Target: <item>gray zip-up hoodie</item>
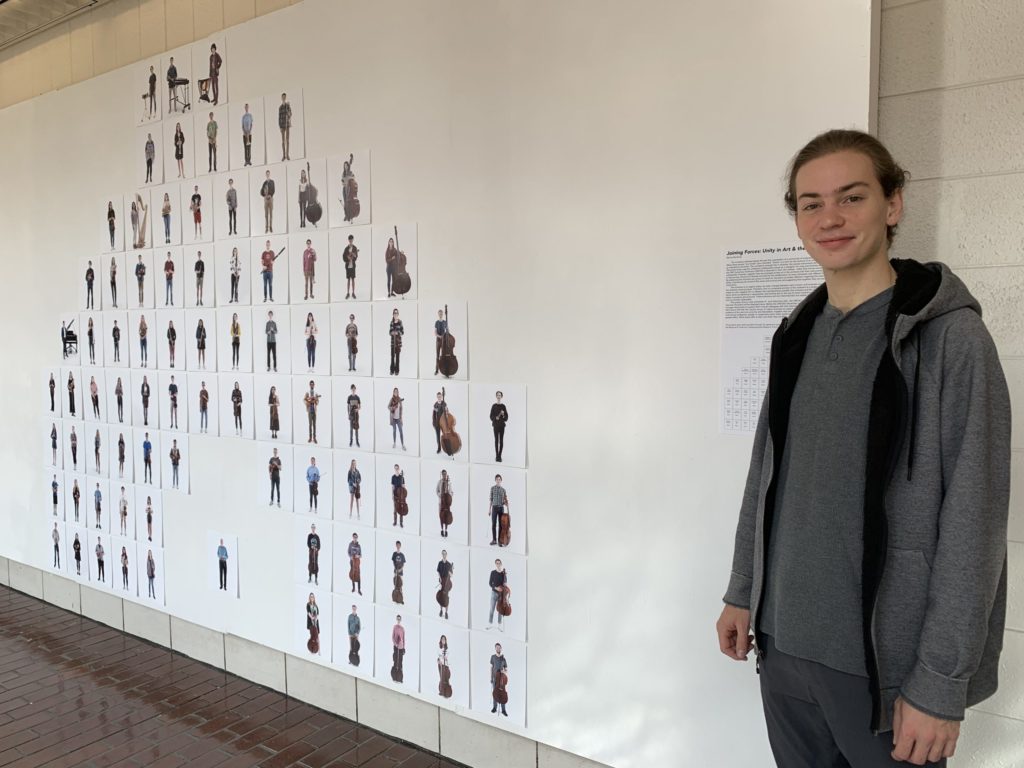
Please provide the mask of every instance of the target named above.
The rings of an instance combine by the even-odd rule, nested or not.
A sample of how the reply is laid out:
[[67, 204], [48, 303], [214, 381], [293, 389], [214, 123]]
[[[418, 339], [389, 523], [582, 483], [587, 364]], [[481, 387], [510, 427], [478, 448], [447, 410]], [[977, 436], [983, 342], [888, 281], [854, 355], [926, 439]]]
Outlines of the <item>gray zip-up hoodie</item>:
[[[891, 730], [893, 702], [899, 695], [916, 708], [944, 719], [963, 720], [964, 710], [995, 693], [1006, 609], [1006, 534], [1009, 502], [1010, 410], [1008, 390], [994, 344], [981, 319], [981, 308], [961, 280], [942, 264], [892, 260], [897, 278], [886, 322], [888, 348], [879, 363], [871, 400], [865, 482], [862, 611], [866, 665], [873, 704], [870, 728], [876, 732]], [[784, 449], [791, 399], [812, 324], [828, 298], [824, 285], [802, 301], [773, 337], [768, 388], [755, 436], [751, 462], [737, 526], [733, 564], [725, 603], [751, 609], [751, 625], [759, 647], [763, 647], [759, 617], [775, 497], [774, 481]]]

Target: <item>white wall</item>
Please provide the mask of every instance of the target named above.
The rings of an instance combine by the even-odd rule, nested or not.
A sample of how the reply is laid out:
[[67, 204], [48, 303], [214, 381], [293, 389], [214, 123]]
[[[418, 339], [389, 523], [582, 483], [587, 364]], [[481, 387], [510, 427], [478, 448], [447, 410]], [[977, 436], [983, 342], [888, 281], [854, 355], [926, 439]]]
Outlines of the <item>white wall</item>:
[[[655, 764], [737, 766], [768, 764], [769, 756], [753, 665], [732, 664], [719, 655], [713, 629], [729, 570], [732, 537], [750, 440], [717, 435], [719, 257], [729, 244], [792, 239], [792, 227], [782, 209], [780, 180], [788, 157], [805, 139], [830, 126], [866, 127], [871, 106], [871, 8], [862, 0], [815, 3], [787, 0], [696, 2], [350, 2], [311, 0], [227, 31], [231, 100], [302, 84], [305, 89], [307, 153], [323, 157], [345, 145], [371, 147], [375, 219], [419, 221], [421, 295], [461, 295], [469, 300], [473, 380], [513, 378], [529, 385], [530, 522], [528, 736], [621, 768]], [[75, 306], [77, 259], [95, 246], [94, 203], [108, 188], [133, 186], [127, 148], [135, 133], [123, 69], [0, 111], [1, 230], [7, 258], [5, 360], [17, 362], [0, 381], [0, 418], [8, 435], [24, 435], [37, 426], [38, 370], [54, 358], [57, 312]], [[253, 443], [192, 437], [193, 497], [166, 503], [167, 607], [178, 616], [280, 648], [290, 647], [291, 635], [273, 618], [290, 615], [290, 562], [270, 567], [291, 522], [249, 504]], [[0, 477], [7, 492], [0, 555], [44, 566], [29, 544], [47, 497], [30, 486], [40, 459], [10, 438], [0, 443]], [[207, 526], [242, 532], [242, 602], [226, 615], [205, 615], [197, 562]]]
[[907, 194], [907, 216], [895, 245], [897, 256], [944, 260], [954, 268], [980, 300], [1009, 381], [1014, 416], [1011, 515], [1009, 538], [1009, 604], [998, 694], [975, 708], [964, 728], [963, 765], [1024, 765], [1024, 469], [1024, 316], [1020, 301], [1024, 291], [1024, 258], [1021, 207], [1024, 196], [1024, 129], [1020, 118], [1024, 105], [1024, 62], [1019, 53], [1024, 32], [1024, 6], [1017, 0], [926, 0], [910, 3], [889, 0], [883, 9], [881, 33], [879, 135], [913, 175]]

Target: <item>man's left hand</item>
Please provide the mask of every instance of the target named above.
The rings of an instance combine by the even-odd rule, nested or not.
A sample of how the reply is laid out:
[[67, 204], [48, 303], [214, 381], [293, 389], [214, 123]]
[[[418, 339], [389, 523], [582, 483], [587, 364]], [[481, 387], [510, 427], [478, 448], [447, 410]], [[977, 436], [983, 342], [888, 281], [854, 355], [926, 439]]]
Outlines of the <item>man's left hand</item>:
[[900, 697], [895, 701], [893, 713], [893, 738], [894, 748], [891, 754], [895, 761], [906, 761], [914, 765], [923, 765], [953, 756], [960, 731], [960, 722], [933, 717], [915, 708]]

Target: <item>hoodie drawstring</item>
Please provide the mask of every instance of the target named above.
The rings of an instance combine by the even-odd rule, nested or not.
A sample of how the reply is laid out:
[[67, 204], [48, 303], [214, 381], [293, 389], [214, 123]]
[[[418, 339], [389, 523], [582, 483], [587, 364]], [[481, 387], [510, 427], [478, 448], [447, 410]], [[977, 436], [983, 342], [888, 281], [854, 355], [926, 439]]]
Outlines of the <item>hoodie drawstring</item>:
[[921, 342], [919, 330], [915, 328], [916, 340], [915, 338], [916, 359], [911, 410], [910, 438], [909, 443], [907, 480], [911, 482], [915, 451], [916, 437], [916, 428], [918, 412], [918, 397], [920, 376], [921, 358]]

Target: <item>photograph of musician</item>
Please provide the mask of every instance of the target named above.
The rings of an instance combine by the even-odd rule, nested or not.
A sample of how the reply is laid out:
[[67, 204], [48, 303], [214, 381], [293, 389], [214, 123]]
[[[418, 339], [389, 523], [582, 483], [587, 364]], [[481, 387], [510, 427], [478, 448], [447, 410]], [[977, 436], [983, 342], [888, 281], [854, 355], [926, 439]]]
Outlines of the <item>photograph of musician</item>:
[[[306, 209], [309, 204], [309, 180], [306, 170], [301, 170], [298, 186], [298, 204], [300, 217], [300, 228], [305, 228], [306, 224]], [[303, 260], [304, 271], [305, 273], [305, 259]], [[308, 247], [309, 241], [306, 242]]]
[[101, 537], [96, 537], [95, 553], [97, 564], [97, 577], [100, 582], [105, 582], [104, 564], [105, 552], [103, 545], [102, 547]]
[[86, 292], [86, 309], [95, 308], [94, 303], [94, 294], [93, 289], [95, 277], [95, 272], [92, 265], [92, 261], [90, 259], [87, 264], [87, 268], [85, 272]]
[[55, 413], [55, 399], [56, 381], [53, 373], [51, 372], [49, 376], [48, 386], [50, 402], [50, 411]]
[[148, 584], [148, 597], [155, 599], [156, 597], [155, 588], [156, 566], [152, 550], [148, 550], [147, 553], [146, 568], [146, 572]]
[[[75, 334], [68, 326], [66, 321], [62, 321], [60, 334], [63, 358], [68, 358], [71, 353], [75, 339]], [[71, 415], [74, 415], [73, 410]]]
[[436, 442], [436, 453], [440, 454], [442, 450], [441, 441], [442, 423], [442, 419], [447, 410], [447, 406], [444, 400], [443, 393], [439, 392], [436, 395], [436, 400], [433, 405], [431, 418], [432, 426], [435, 432]]
[[[178, 386], [175, 382], [175, 377], [171, 374], [168, 390], [170, 413], [170, 420], [169, 424], [170, 428], [178, 428], [178, 423], [177, 415], [178, 409], [178, 396], [179, 390]], [[173, 327], [168, 330], [173, 330]]]
[[[502, 599], [507, 587], [508, 576], [504, 567], [500, 559], [496, 559], [494, 568], [490, 573], [489, 579], [490, 595], [490, 606], [488, 624], [487, 629], [493, 629], [495, 613], [499, 603]], [[502, 611], [497, 611], [497, 626], [500, 631], [504, 632], [503, 617]]]
[[143, 255], [139, 254], [137, 263], [134, 272], [137, 280], [138, 290], [138, 300], [140, 308], [144, 306], [144, 284], [146, 272], [146, 266], [143, 260]]
[[351, 605], [351, 612], [347, 618], [347, 630], [350, 643], [349, 656], [349, 664], [358, 667], [360, 662], [359, 651], [360, 648], [359, 637], [361, 630], [361, 620], [358, 614], [357, 605]]
[[78, 484], [77, 477], [73, 482], [72, 496], [74, 505], [75, 522], [78, 523], [79, 521], [81, 490]]
[[408, 511], [407, 500], [408, 490], [405, 483], [404, 471], [400, 469], [399, 464], [394, 464], [394, 473], [391, 479], [393, 506], [393, 526], [404, 527], [404, 518]]
[[304, 281], [304, 299], [309, 300], [314, 298], [313, 292], [315, 281], [315, 264], [317, 260], [317, 254], [312, 245], [312, 240], [306, 239], [306, 246], [302, 256], [302, 265]]
[[200, 369], [205, 369], [206, 355], [207, 333], [203, 318], [199, 318], [197, 324], [195, 334], [197, 354], [197, 367]]
[[169, 91], [169, 105], [172, 110], [177, 111], [177, 105], [178, 101], [177, 92], [178, 71], [174, 61], [174, 57], [170, 57], [169, 64], [166, 74], [166, 79]]
[[352, 298], [353, 299], [357, 298], [355, 291], [356, 265], [360, 251], [354, 242], [354, 236], [350, 234], [348, 237], [348, 244], [343, 252], [342, 257], [345, 268], [346, 286], [346, 299]]
[[260, 188], [260, 195], [263, 199], [265, 223], [265, 233], [273, 233], [273, 202], [276, 186], [274, 181], [271, 177], [271, 171], [268, 169], [265, 173], [265, 179]]
[[274, 448], [273, 453], [268, 463], [268, 471], [270, 479], [270, 506], [274, 505], [275, 490], [277, 507], [281, 507], [280, 496], [282, 461], [278, 454], [278, 449]]
[[385, 253], [385, 260], [387, 284], [387, 298], [396, 296], [392, 289], [394, 272], [398, 259], [398, 250], [395, 244], [394, 237], [388, 239], [388, 243]]
[[350, 429], [349, 447], [352, 447], [354, 436], [356, 446], [360, 448], [359, 439], [359, 416], [361, 409], [361, 400], [357, 392], [356, 385], [350, 385], [350, 393], [347, 398], [346, 403], [347, 412]]
[[205, 381], [202, 381], [198, 397], [199, 398], [200, 432], [204, 433], [208, 432], [208, 413], [210, 396]]
[[76, 531], [73, 545], [74, 557], [76, 569], [76, 575], [81, 575], [81, 555], [82, 545], [78, 534]]
[[153, 180], [152, 175], [155, 156], [155, 145], [151, 133], [147, 133], [147, 139], [144, 146], [144, 155], [146, 167], [145, 183], [151, 183]]
[[443, 537], [448, 537], [448, 529], [453, 521], [452, 507], [453, 495], [453, 486], [451, 478], [446, 470], [442, 469], [440, 473], [440, 478], [436, 487], [436, 493], [438, 498], [440, 529], [440, 535]]
[[450, 682], [451, 678], [451, 672], [448, 657], [448, 642], [445, 635], [441, 635], [439, 639], [439, 649], [437, 659], [437, 664], [439, 676], [439, 695], [445, 698], [450, 698], [452, 695], [452, 690]]
[[59, 491], [60, 487], [55, 473], [52, 478], [51, 487], [52, 495], [53, 515], [58, 517]]
[[194, 224], [194, 237], [197, 239], [202, 237], [202, 209], [201, 211], [202, 199], [198, 185], [195, 185], [193, 194], [190, 199], [190, 210], [192, 211]]
[[402, 545], [400, 541], [396, 541], [395, 546], [395, 550], [391, 556], [394, 571], [393, 580], [394, 589], [392, 595], [393, 602], [400, 604], [404, 604], [403, 587], [403, 581], [404, 569], [406, 562], [406, 556], [401, 552]]
[[309, 434], [307, 442], [313, 443], [317, 443], [316, 429], [317, 425], [317, 410], [319, 406], [321, 395], [315, 391], [315, 382], [310, 379], [309, 386], [309, 390], [303, 395], [303, 401], [307, 417]]
[[[165, 239], [165, 244], [170, 244], [171, 240], [171, 224], [172, 206], [169, 193], [165, 191], [163, 198], [161, 209], [161, 213], [164, 227]], [[116, 302], [114, 306], [116, 307]]]
[[287, 97], [287, 93], [281, 93], [281, 103], [278, 109], [278, 123], [281, 134], [282, 150], [282, 161], [290, 159], [289, 151], [290, 139], [290, 132], [292, 124], [292, 109]]
[[356, 519], [360, 519], [361, 482], [362, 478], [361, 473], [357, 467], [357, 461], [352, 459], [346, 476], [350, 499], [349, 517], [351, 520], [354, 506], [356, 515]]
[[280, 399], [276, 390], [276, 386], [271, 386], [268, 398], [269, 414], [269, 428], [271, 432], [271, 438], [276, 439], [280, 430]]
[[321, 478], [321, 473], [319, 467], [317, 466], [315, 457], [310, 457], [310, 464], [306, 470], [306, 480], [309, 490], [309, 495], [310, 513], [318, 512], [318, 505], [319, 485]]
[[347, 224], [359, 215], [358, 185], [352, 169], [354, 155], [350, 153], [349, 159], [343, 163], [343, 168], [341, 180], [342, 184], [342, 199], [344, 214], [344, 220]]
[[446, 550], [442, 550], [441, 555], [441, 559], [438, 563], [436, 569], [438, 576], [438, 585], [437, 600], [440, 606], [439, 617], [448, 618], [448, 607], [450, 600], [449, 596], [453, 587], [452, 580], [452, 576], [454, 572], [454, 564], [448, 560], [448, 554]]
[[220, 538], [216, 552], [216, 556], [218, 561], [219, 587], [220, 590], [227, 591], [227, 569], [229, 553], [224, 543], [224, 539]]
[[347, 553], [350, 565], [349, 574], [349, 579], [352, 585], [351, 591], [362, 595], [361, 588], [361, 567], [362, 549], [357, 532], [353, 533], [352, 538], [347, 548]]
[[140, 390], [140, 394], [143, 411], [144, 426], [148, 426], [148, 413], [151, 391], [147, 376], [144, 375]]
[[208, 172], [211, 173], [217, 171], [217, 147], [218, 125], [214, 117], [214, 113], [210, 111], [206, 131], [208, 146]]
[[183, 178], [185, 174], [184, 165], [184, 158], [185, 136], [179, 121], [176, 125], [173, 141], [174, 145], [174, 157], [177, 163], [178, 173], [178, 178]]
[[229, 329], [229, 333], [231, 341], [232, 357], [232, 370], [238, 370], [240, 361], [240, 346], [241, 328], [237, 313], [233, 313], [231, 323]]
[[310, 531], [306, 539], [306, 545], [308, 552], [308, 560], [307, 564], [308, 578], [307, 583], [313, 582], [318, 585], [319, 563], [319, 555], [321, 547], [321, 541], [320, 537], [316, 532], [316, 525], [311, 523]]
[[228, 182], [228, 189], [226, 193], [226, 202], [228, 214], [229, 235], [237, 235], [237, 190], [235, 189], [233, 179], [229, 177]]
[[147, 100], [148, 98], [148, 116], [153, 117], [156, 112], [156, 92], [158, 79], [155, 71], [155, 67], [151, 65], [149, 68]]
[[129, 560], [126, 547], [122, 545], [120, 559], [122, 570], [123, 589], [128, 590], [129, 586], [128, 576], [129, 564]]
[[[230, 398], [232, 405], [234, 425], [237, 435], [242, 435], [242, 406], [243, 398], [239, 383], [235, 380], [233, 389]], [[278, 483], [278, 496], [280, 496], [279, 481]], [[280, 507], [280, 500], [278, 497], [278, 504]]]
[[179, 469], [181, 457], [180, 449], [178, 448], [176, 438], [172, 442], [172, 447], [169, 453], [169, 457], [172, 465], [172, 488], [176, 489], [179, 488]]
[[241, 263], [237, 246], [234, 246], [231, 255], [229, 262], [230, 282], [230, 296], [229, 303], [237, 303], [239, 300], [238, 293], [241, 269]]
[[122, 536], [127, 534], [128, 503], [125, 490], [125, 486], [120, 486], [120, 496], [118, 502], [118, 507], [120, 526], [119, 530]]
[[387, 406], [389, 414], [389, 422], [392, 429], [393, 443], [392, 448], [396, 448], [396, 435], [400, 439], [402, 450], [407, 450], [404, 442], [403, 421], [403, 407], [404, 399], [400, 397], [399, 388], [395, 387]]
[[402, 683], [404, 679], [403, 664], [406, 648], [405, 630], [401, 623], [402, 619], [401, 615], [396, 615], [396, 622], [392, 630], [393, 660], [393, 665], [391, 669], [391, 675], [393, 682]]
[[52, 464], [55, 468], [57, 465], [58, 432], [55, 423], [52, 423], [50, 433], [52, 448]]
[[165, 306], [173, 306], [173, 292], [175, 265], [170, 251], [168, 251], [163, 268], [165, 279]]
[[400, 360], [402, 345], [402, 338], [404, 334], [404, 325], [399, 315], [399, 311], [396, 307], [392, 313], [392, 317], [389, 328], [390, 346], [390, 375], [398, 375], [400, 371]]
[[99, 429], [97, 429], [94, 438], [94, 470], [97, 475], [101, 473], [101, 457], [100, 457], [102, 445], [101, 435]]
[[78, 439], [74, 426], [72, 424], [69, 439], [70, 446], [73, 466], [73, 470], [77, 471], [77, 453]]
[[152, 456], [153, 446], [148, 432], [144, 433], [143, 452], [143, 461], [144, 467], [143, 478], [143, 482], [152, 484]]
[[244, 106], [244, 111], [241, 120], [242, 135], [245, 161], [244, 166], [252, 166], [252, 144], [253, 116], [250, 111], [249, 105], [247, 102]]
[[499, 539], [499, 529], [502, 522], [502, 516], [506, 517], [504, 525], [507, 532], [509, 525], [510, 508], [507, 491], [502, 485], [503, 480], [501, 474], [496, 474], [494, 484], [490, 490], [490, 512], [492, 539], [489, 545], [507, 546], [507, 540], [503, 544]]
[[345, 335], [348, 358], [348, 370], [353, 373], [356, 369], [356, 359], [358, 351], [358, 327], [355, 321], [355, 314], [350, 314], [348, 323], [345, 328]]
[[310, 634], [307, 644], [307, 648], [311, 654], [320, 655], [320, 649], [319, 636], [320, 632], [319, 617], [319, 606], [317, 605], [314, 593], [309, 593], [309, 597], [306, 606], [306, 627]]
[[94, 322], [92, 317], [90, 317], [87, 322], [87, 340], [90, 364], [95, 364], [95, 335]]
[[443, 340], [448, 330], [448, 323], [444, 315], [444, 310], [437, 310], [438, 319], [434, 322], [435, 336], [435, 368], [434, 375], [438, 375], [442, 351]]
[[491, 713], [495, 713], [500, 705], [501, 714], [507, 717], [506, 705], [508, 701], [508, 697], [506, 689], [508, 682], [507, 672], [508, 668], [507, 662], [502, 652], [501, 644], [495, 644], [495, 650], [490, 659], [490, 678], [492, 689], [492, 704]]
[[265, 327], [266, 343], [266, 359], [267, 371], [277, 371], [277, 341], [278, 327], [274, 317], [273, 311], [268, 311]]
[[75, 398], [76, 383], [74, 379], [73, 372], [69, 371], [67, 387], [69, 395], [69, 412], [71, 416], [76, 416], [76, 409], [75, 405], [76, 397]]
[[121, 480], [124, 476], [124, 466], [126, 455], [126, 442], [122, 431], [119, 435], [117, 444], [118, 450], [118, 475]]
[[[120, 344], [121, 332], [116, 319], [114, 319], [111, 334], [112, 335], [114, 362], [120, 362]], [[119, 410], [119, 421], [121, 420]]]
[[130, 213], [130, 221], [133, 233], [133, 247], [138, 247], [139, 235], [139, 209], [136, 201], [133, 200], [131, 204]]
[[174, 368], [175, 366], [175, 358], [177, 333], [173, 324], [173, 320], [169, 320], [166, 335], [168, 345], [169, 367]]
[[96, 529], [101, 529], [102, 505], [103, 495], [100, 488], [100, 485], [97, 481], [94, 493], [94, 508], [96, 524], [95, 525]]
[[316, 356], [317, 336], [319, 331], [312, 312], [309, 312], [306, 319], [304, 331], [308, 370], [309, 373], [313, 373], [315, 366]]
[[194, 269], [196, 286], [196, 306], [203, 306], [203, 295], [205, 275], [205, 263], [203, 259], [201, 251], [197, 251], [197, 259], [194, 265]]
[[116, 217], [112, 201], [108, 201], [107, 220], [110, 242], [111, 251], [115, 249]]
[[[277, 257], [274, 252], [271, 245], [271, 240], [266, 240], [265, 250], [261, 253], [261, 271], [263, 286], [263, 302], [269, 301], [273, 302], [273, 278], [274, 262]], [[268, 219], [268, 228], [270, 219]]]
[[219, 100], [219, 79], [220, 71], [223, 61], [222, 56], [218, 53], [216, 44], [211, 44], [209, 60], [209, 77], [210, 97], [213, 105], [217, 105]]
[[94, 376], [90, 376], [90, 382], [89, 386], [90, 392], [90, 396], [94, 418], [98, 419], [100, 418], [99, 397], [99, 389]]

